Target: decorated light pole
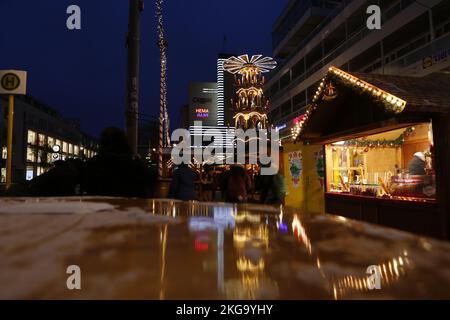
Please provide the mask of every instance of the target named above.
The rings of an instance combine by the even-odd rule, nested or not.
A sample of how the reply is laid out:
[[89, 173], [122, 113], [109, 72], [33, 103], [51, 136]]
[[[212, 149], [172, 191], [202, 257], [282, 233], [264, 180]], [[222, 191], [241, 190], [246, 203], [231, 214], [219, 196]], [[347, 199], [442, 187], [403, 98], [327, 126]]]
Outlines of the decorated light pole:
[[159, 126], [159, 138], [158, 169], [159, 177], [163, 177], [163, 155], [165, 147], [170, 147], [169, 126], [169, 120], [167, 102], [167, 50], [168, 44], [165, 35], [163, 12], [163, 4], [164, 0], [156, 0], [156, 13], [158, 24], [158, 46], [160, 50], [160, 103]]
[[128, 140], [134, 154], [137, 154], [138, 134], [139, 93], [139, 66], [140, 54], [139, 56], [140, 48], [140, 13], [143, 9], [143, 0], [130, 0], [129, 9], [129, 29], [127, 37], [128, 59], [127, 92], [126, 119], [126, 129]]

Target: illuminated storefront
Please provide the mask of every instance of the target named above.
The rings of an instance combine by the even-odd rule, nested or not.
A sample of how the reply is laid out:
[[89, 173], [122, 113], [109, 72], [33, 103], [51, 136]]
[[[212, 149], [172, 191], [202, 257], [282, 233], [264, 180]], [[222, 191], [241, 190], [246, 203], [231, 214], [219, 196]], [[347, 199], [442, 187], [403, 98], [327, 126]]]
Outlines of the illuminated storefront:
[[332, 193], [356, 195], [382, 198], [390, 195], [390, 199], [402, 199], [432, 201], [436, 200], [436, 179], [432, 156], [433, 140], [431, 123], [423, 123], [416, 125], [385, 132], [356, 139], [338, 142], [326, 145], [326, 157], [327, 191]]
[[441, 238], [449, 238], [450, 227], [447, 222], [450, 215], [449, 168], [450, 132], [450, 94], [448, 90], [450, 77], [433, 82], [424, 79], [370, 74], [350, 74], [332, 66], [320, 82], [315, 96], [304, 117], [292, 130], [294, 141], [299, 145], [323, 147], [324, 163], [325, 212]]

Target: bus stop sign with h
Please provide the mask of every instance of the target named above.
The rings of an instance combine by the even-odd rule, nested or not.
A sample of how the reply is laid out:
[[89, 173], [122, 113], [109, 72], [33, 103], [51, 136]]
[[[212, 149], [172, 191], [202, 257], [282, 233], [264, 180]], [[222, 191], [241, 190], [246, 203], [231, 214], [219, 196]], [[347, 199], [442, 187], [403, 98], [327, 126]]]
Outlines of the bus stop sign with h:
[[8, 95], [8, 119], [7, 142], [7, 153], [6, 176], [6, 187], [7, 189], [11, 186], [12, 182], [12, 158], [13, 154], [12, 149], [13, 135], [14, 113], [14, 95], [25, 95], [26, 93], [27, 71], [9, 70], [0, 70], [0, 95]]

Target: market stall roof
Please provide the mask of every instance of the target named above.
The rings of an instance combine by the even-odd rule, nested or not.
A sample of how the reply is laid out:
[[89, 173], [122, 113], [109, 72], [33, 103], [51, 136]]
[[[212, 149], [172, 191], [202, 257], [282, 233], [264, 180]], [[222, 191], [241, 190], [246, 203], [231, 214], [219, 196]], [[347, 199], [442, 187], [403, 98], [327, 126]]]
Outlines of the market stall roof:
[[421, 78], [374, 74], [358, 73], [348, 73], [335, 67], [331, 67], [320, 83], [312, 102], [308, 107], [304, 119], [297, 124], [292, 130], [294, 140], [307, 139], [316, 139], [328, 135], [333, 131], [345, 131], [355, 127], [369, 126], [376, 122], [385, 122], [402, 118], [417, 118], [426, 114], [450, 112], [450, 74], [443, 73], [431, 78]]
[[450, 74], [441, 74], [437, 75], [432, 78], [422, 78], [399, 76], [375, 74], [358, 73], [354, 73], [355, 76], [369, 83], [403, 99], [407, 102], [407, 111], [423, 111], [428, 112], [432, 111], [439, 112], [450, 112]]

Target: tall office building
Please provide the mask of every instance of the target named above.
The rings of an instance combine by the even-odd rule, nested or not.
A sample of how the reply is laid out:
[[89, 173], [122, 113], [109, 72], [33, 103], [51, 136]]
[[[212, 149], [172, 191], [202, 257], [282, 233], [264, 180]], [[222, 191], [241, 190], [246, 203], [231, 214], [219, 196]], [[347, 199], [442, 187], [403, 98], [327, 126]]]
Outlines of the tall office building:
[[[224, 95], [224, 87], [222, 81], [219, 99], [219, 92], [218, 83], [212, 82], [191, 82], [189, 86], [189, 101], [187, 113], [187, 120], [191, 136], [191, 144], [193, 148], [203, 148], [212, 143], [217, 147], [228, 147], [232, 146], [232, 141], [234, 137], [234, 130], [231, 132], [229, 128], [223, 125], [225, 114], [224, 106], [225, 102], [223, 101]], [[206, 141], [200, 144], [196, 144], [196, 138], [204, 138], [208, 135], [212, 135], [210, 142]]]
[[[220, 126], [234, 127], [234, 114], [233, 110], [232, 101], [235, 95], [234, 76], [223, 69], [224, 61], [233, 56], [238, 56], [235, 54], [228, 54], [222, 53], [218, 55], [217, 66], [217, 76], [218, 94], [218, 121], [217, 125]], [[221, 118], [219, 115], [223, 115]]]
[[[450, 71], [450, 1], [444, 0], [417, 1], [411, 0], [381, 0], [377, 1], [357, 0], [330, 1], [291, 0], [274, 25], [272, 32], [274, 57], [280, 61], [279, 67], [271, 74], [266, 86], [266, 91], [271, 101], [269, 117], [270, 122], [280, 128], [285, 128], [281, 132], [281, 136], [288, 137], [292, 126], [305, 111], [306, 106], [310, 103], [320, 80], [331, 65], [346, 71], [425, 77], [433, 73], [434, 79], [438, 79], [437, 73]], [[382, 30], [368, 30], [367, 25], [367, 8], [374, 4], [380, 5], [382, 16]]]

